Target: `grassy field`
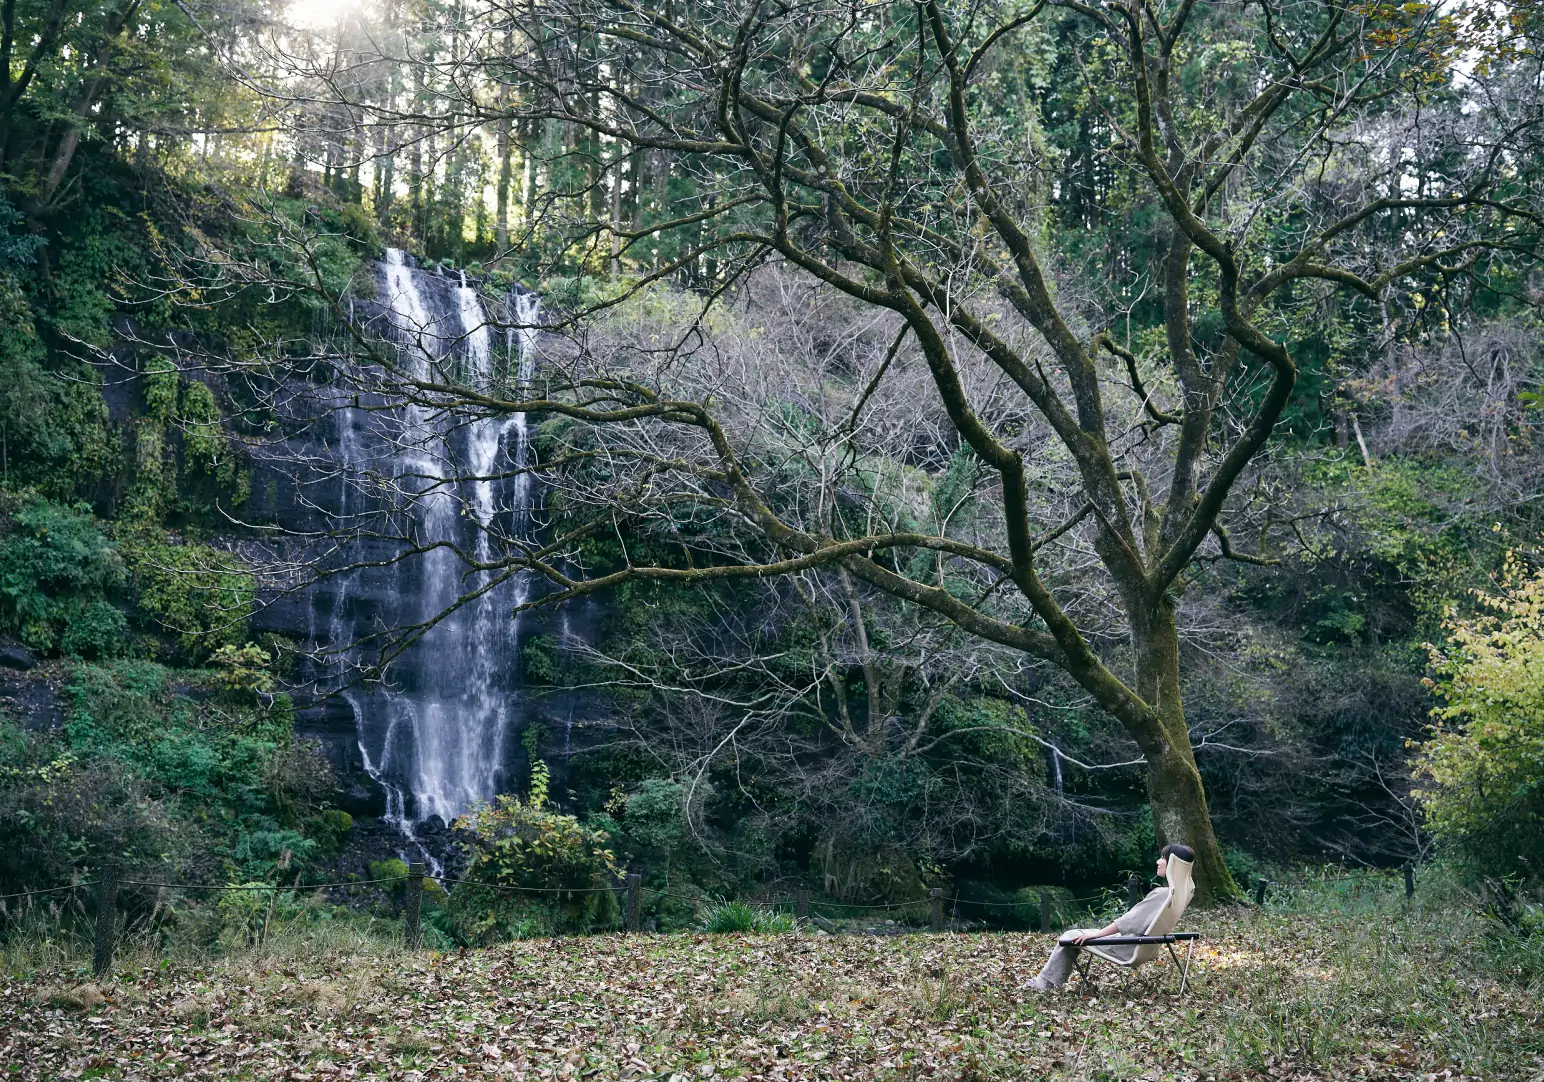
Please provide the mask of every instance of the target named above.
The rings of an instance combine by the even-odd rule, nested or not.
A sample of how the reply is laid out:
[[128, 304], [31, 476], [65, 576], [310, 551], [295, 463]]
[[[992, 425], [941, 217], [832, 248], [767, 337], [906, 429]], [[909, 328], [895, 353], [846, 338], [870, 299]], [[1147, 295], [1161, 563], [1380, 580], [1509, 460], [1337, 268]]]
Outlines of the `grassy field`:
[[460, 954], [407, 953], [376, 943], [289, 941], [234, 958], [170, 961], [130, 951], [110, 979], [93, 985], [70, 950], [44, 944], [12, 944], [0, 985], [0, 1078], [251, 1078], [768, 1079], [1378, 1079], [1445, 1078], [1544, 1079], [1544, 979], [1539, 941], [1495, 937], [1459, 896], [1409, 906], [1392, 889], [1319, 889], [1280, 896], [1265, 908], [1196, 914], [1188, 925], [1206, 934], [1183, 999], [1173, 965], [1155, 965], [1144, 983], [1106, 966], [1090, 994], [1035, 995], [1018, 987], [1043, 963], [1051, 938], [1027, 934], [864, 936], [614, 936], [526, 941]]

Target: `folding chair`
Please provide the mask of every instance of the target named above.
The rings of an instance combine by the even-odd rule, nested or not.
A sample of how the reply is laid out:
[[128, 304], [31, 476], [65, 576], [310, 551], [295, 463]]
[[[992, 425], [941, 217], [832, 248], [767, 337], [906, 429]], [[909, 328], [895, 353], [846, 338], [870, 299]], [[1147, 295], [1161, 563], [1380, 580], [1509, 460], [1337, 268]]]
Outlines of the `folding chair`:
[[1174, 931], [1193, 894], [1190, 863], [1171, 858], [1168, 865], [1170, 890], [1169, 900], [1157, 914], [1143, 934], [1106, 936], [1090, 942], [1081, 948], [1078, 961], [1081, 993], [1087, 987], [1093, 959], [1097, 957], [1118, 966], [1134, 971], [1157, 956], [1161, 947], [1166, 948], [1177, 966], [1182, 966], [1173, 946], [1179, 942], [1187, 943], [1179, 994], [1183, 995], [1188, 982], [1188, 974], [1194, 942], [1200, 933]]
[[[1093, 957], [1097, 956], [1116, 965], [1134, 970], [1157, 955], [1159, 946], [1166, 946], [1176, 965], [1182, 968], [1182, 980], [1178, 995], [1183, 995], [1187, 984], [1194, 941], [1200, 938], [1200, 933], [1184, 932], [1155, 936], [1108, 936], [1097, 941], [1098, 946], [1137, 946], [1138, 950], [1130, 961], [1124, 960], [1110, 954], [1092, 950], [1090, 946], [1083, 946], [1078, 965], [1080, 992], [1089, 982], [1089, 974]], [[1182, 964], [1172, 946], [1178, 942], [1187, 942], [1187, 951]]]

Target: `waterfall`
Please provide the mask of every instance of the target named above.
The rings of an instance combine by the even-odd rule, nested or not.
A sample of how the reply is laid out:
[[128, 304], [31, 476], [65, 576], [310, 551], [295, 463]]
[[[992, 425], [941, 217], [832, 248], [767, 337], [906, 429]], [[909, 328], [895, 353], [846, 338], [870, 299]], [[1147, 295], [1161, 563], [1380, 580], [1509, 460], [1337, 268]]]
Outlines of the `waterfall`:
[[[365, 770], [387, 790], [387, 817], [412, 841], [436, 818], [444, 824], [504, 789], [514, 733], [527, 718], [519, 686], [519, 624], [510, 611], [530, 596], [529, 576], [520, 573], [450, 612], [395, 662], [383, 686], [348, 690]], [[481, 564], [499, 556], [497, 537], [526, 539], [534, 529], [535, 487], [527, 476], [499, 477], [528, 464], [529, 436], [525, 414], [457, 420], [420, 403], [389, 410], [344, 409], [335, 450], [349, 473], [388, 476], [408, 497], [419, 543], [451, 542]], [[501, 381], [482, 298], [462, 274], [457, 282], [417, 269], [398, 249], [389, 249], [382, 271], [383, 305], [403, 372], [418, 378], [457, 376], [480, 390], [494, 391]], [[438, 546], [414, 560], [342, 575], [322, 620], [313, 618], [313, 638], [334, 645], [350, 643], [373, 631], [434, 620], [471, 592], [491, 585], [490, 572], [471, 570], [455, 550]], [[521, 387], [533, 380], [541, 305], [534, 293], [518, 292], [506, 299], [506, 354]], [[363, 511], [362, 484], [352, 494], [346, 485], [337, 513], [344, 517]]]

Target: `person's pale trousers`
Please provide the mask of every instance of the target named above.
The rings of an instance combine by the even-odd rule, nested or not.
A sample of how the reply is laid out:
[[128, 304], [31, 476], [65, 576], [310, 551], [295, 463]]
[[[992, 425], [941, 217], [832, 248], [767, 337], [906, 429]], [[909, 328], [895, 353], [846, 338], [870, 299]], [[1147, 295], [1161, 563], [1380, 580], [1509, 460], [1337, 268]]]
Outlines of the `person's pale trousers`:
[[[1043, 987], [1061, 987], [1068, 980], [1076, 964], [1081, 948], [1071, 943], [1059, 943], [1038, 976], [1037, 981]], [[1086, 930], [1075, 929], [1063, 934], [1063, 938], [1072, 939]]]

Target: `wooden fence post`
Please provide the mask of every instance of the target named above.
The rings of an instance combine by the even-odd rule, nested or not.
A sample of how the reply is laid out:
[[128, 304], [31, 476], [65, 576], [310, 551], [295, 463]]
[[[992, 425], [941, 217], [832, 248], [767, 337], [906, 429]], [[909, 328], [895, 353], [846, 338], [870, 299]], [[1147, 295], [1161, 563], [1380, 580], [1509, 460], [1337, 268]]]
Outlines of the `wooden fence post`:
[[642, 876], [638, 873], [632, 873], [627, 876], [626, 885], [627, 889], [626, 902], [626, 926], [628, 931], [636, 933], [641, 929], [641, 890]]
[[275, 889], [269, 892], [269, 900], [261, 934], [261, 943], [265, 945], [268, 936], [272, 918], [275, 910], [280, 878], [287, 869], [291, 858], [290, 850], [286, 847], [281, 847], [280, 853], [275, 869]]
[[1415, 891], [1414, 869], [1412, 864], [1406, 864], [1403, 869], [1405, 890], [1406, 899], [1413, 898]]
[[1135, 873], [1130, 873], [1126, 885], [1128, 905], [1133, 907], [1142, 901], [1145, 893], [1142, 889], [1142, 879]]
[[930, 888], [931, 909], [931, 931], [940, 933], [943, 929], [943, 890], [939, 887]]
[[409, 865], [404, 917], [404, 941], [409, 949], [416, 949], [420, 942], [423, 889], [426, 867], [423, 862], [414, 862]]
[[116, 929], [116, 902], [118, 882], [116, 863], [110, 859], [103, 862], [98, 871], [93, 969], [96, 976], [100, 977], [111, 968], [114, 954]]
[[802, 920], [806, 919], [808, 915], [809, 899], [809, 892], [806, 890], [801, 890], [797, 892], [795, 900], [795, 915], [797, 919]]
[[1255, 903], [1259, 906], [1263, 906], [1265, 900], [1268, 884], [1268, 880], [1263, 877], [1257, 877], [1255, 888]]
[[1047, 892], [1041, 891], [1039, 897], [1040, 904], [1039, 919], [1041, 932], [1052, 932], [1052, 902], [1051, 895]]

